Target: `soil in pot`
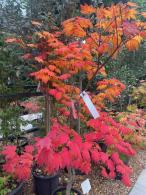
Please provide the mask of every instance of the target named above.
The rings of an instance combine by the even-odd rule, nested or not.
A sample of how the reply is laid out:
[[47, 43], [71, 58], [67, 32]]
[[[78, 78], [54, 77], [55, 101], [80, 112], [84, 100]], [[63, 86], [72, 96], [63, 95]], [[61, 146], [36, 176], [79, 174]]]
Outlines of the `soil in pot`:
[[58, 174], [50, 176], [46, 176], [35, 174], [37, 173], [33, 171], [34, 187], [34, 191], [36, 195], [52, 195], [50, 194], [54, 191], [53, 190], [57, 188], [59, 184], [59, 176]]
[[[57, 189], [53, 191], [51, 195], [66, 195], [66, 187], [58, 187]], [[71, 189], [70, 195], [82, 195], [82, 194], [79, 190], [72, 188]]]

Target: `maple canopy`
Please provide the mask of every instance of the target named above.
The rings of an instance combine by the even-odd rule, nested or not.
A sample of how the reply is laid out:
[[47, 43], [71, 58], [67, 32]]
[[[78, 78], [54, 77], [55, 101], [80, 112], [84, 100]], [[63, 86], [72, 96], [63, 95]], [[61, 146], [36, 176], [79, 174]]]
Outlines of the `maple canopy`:
[[[95, 8], [86, 4], [81, 6], [81, 10], [82, 16], [69, 19], [62, 23], [63, 31], [59, 32], [50, 33], [46, 31], [38, 32], [36, 33], [37, 37], [37, 43], [33, 44], [26, 44], [26, 47], [34, 48], [38, 50], [38, 54], [31, 56], [34, 60], [41, 64], [43, 67], [30, 75], [42, 83], [42, 90], [46, 93], [48, 93], [55, 98], [58, 102], [67, 107], [66, 111], [69, 112], [68, 108], [72, 106], [72, 102], [78, 102], [83, 106], [83, 102], [80, 97], [81, 90], [89, 90], [95, 77], [100, 74], [104, 76], [105, 80], [97, 83], [97, 89], [98, 93], [90, 93], [91, 98], [98, 109], [104, 108], [107, 101], [115, 101], [125, 87], [120, 81], [113, 79], [106, 79], [107, 74], [105, 68], [112, 59], [117, 57], [118, 53], [122, 51], [122, 49], [126, 48], [130, 51], [137, 49], [146, 36], [146, 23], [139, 20], [140, 13], [137, 11], [138, 5], [129, 2], [126, 4], [119, 4], [104, 8], [105, 7]], [[83, 88], [79, 87], [79, 80], [80, 76], [85, 85], [83, 82]], [[82, 111], [88, 112], [84, 107], [80, 114], [83, 115]], [[25, 58], [30, 57], [30, 54], [25, 54]], [[141, 17], [145, 17], [145, 13], [141, 13]], [[65, 39], [64, 36], [68, 36]]]
[[[146, 22], [140, 21], [141, 16], [145, 18], [146, 12], [138, 13], [138, 6], [134, 3], [129, 2], [125, 4], [120, 3], [109, 7], [100, 7], [96, 8], [86, 4], [81, 6], [81, 16], [69, 19], [62, 23], [63, 30], [59, 32], [50, 33], [46, 31], [35, 32], [35, 36], [37, 39], [36, 43], [25, 43], [21, 39], [13, 38], [7, 39], [6, 42], [10, 43], [15, 42], [20, 44], [27, 51], [28, 49], [37, 50], [37, 52], [27, 53], [22, 57], [25, 59], [32, 59], [42, 66], [36, 66], [36, 71], [31, 74], [38, 81], [42, 83], [42, 90], [46, 93], [48, 93], [56, 99], [60, 103], [68, 107], [72, 106], [72, 100], [82, 103], [79, 95], [82, 90], [89, 90], [95, 77], [99, 74], [101, 74], [106, 77], [106, 72], [105, 68], [112, 59], [117, 57], [118, 54], [125, 48], [131, 51], [139, 48], [141, 42], [146, 38]], [[90, 94], [96, 103], [99, 109], [105, 107], [105, 100], [114, 101], [124, 88], [120, 81], [115, 80], [107, 81], [107, 78], [104, 85], [108, 84], [106, 89], [106, 87], [101, 88], [97, 82], [98, 95], [94, 96], [96, 94]], [[81, 89], [78, 84], [79, 82], [79, 77], [86, 82]], [[114, 85], [107, 90], [110, 82], [115, 82]]]

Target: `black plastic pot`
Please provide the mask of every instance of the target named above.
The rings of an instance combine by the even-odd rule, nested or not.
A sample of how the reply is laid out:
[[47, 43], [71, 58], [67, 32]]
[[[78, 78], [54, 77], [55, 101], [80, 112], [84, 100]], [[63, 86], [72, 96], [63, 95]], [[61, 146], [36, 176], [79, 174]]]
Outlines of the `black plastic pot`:
[[[66, 187], [65, 186], [63, 187], [59, 187], [53, 191], [51, 195], [58, 195], [59, 192], [59, 195], [66, 195]], [[71, 187], [71, 194], [74, 195], [72, 193], [75, 193], [75, 195], [82, 195], [82, 194], [79, 190], [72, 188]], [[62, 192], [62, 193], [61, 194], [61, 192]]]
[[23, 182], [21, 183], [20, 183], [18, 187], [8, 194], [9, 195], [24, 195], [23, 186], [24, 186], [24, 182]]
[[36, 175], [33, 171], [34, 185], [34, 191], [36, 195], [52, 195], [50, 194], [54, 191], [53, 190], [57, 188], [59, 184], [59, 175], [49, 176], [40, 176]]

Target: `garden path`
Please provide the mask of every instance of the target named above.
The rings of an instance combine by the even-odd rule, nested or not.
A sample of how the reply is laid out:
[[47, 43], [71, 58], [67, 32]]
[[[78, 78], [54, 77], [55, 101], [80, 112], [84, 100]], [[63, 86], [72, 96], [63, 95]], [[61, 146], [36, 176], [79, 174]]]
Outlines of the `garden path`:
[[141, 173], [138, 178], [134, 186], [129, 194], [130, 195], [146, 195], [146, 166], [145, 168]]

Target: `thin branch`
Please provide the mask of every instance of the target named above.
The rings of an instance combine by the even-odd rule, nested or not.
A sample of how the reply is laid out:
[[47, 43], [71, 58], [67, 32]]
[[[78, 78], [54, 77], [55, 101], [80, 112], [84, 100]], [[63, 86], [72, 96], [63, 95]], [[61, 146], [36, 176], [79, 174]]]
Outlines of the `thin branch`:
[[121, 41], [121, 42], [118, 47], [116, 47], [114, 51], [112, 53], [105, 61], [105, 62], [102, 63], [101, 66], [99, 66], [92, 77], [88, 82], [86, 86], [85, 90], [89, 90], [88, 89], [90, 86], [95, 77], [99, 70], [105, 66], [111, 59], [120, 47], [122, 47], [122, 45], [125, 45], [128, 41], [132, 40], [135, 36], [138, 36], [136, 35], [132, 36], [131, 38], [124, 41]]
[[69, 179], [66, 189], [66, 195], [70, 195], [71, 190], [73, 183], [75, 174], [73, 169], [70, 168], [69, 171]]
[[90, 86], [95, 77], [100, 69], [104, 67], [106, 63], [110, 62], [109, 61], [120, 47], [121, 47], [121, 45], [122, 41], [117, 48], [116, 46], [116, 48], [112, 53], [107, 59], [106, 61], [99, 66], [95, 72], [92, 77], [88, 82], [86, 87], [85, 90], [89, 90], [88, 89]]
[[45, 113], [46, 111], [45, 116], [45, 121], [46, 135], [50, 130], [51, 116], [51, 98], [49, 94], [47, 93], [45, 97], [45, 110], [46, 108]]

